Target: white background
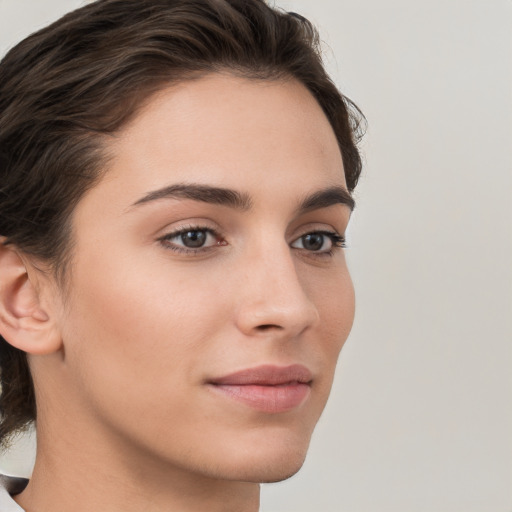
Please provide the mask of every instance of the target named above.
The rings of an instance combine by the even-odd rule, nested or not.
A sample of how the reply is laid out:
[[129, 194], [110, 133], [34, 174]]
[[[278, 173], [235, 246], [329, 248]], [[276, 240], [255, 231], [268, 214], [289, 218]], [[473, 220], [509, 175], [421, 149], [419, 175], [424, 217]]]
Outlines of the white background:
[[[340, 88], [362, 107], [370, 126], [364, 143], [365, 171], [356, 195], [358, 206], [351, 225], [348, 256], [359, 299], [354, 331], [343, 350], [333, 394], [315, 434], [308, 459], [302, 471], [287, 482], [264, 486], [261, 512], [512, 512], [512, 305], [512, 0], [279, 0], [278, 5], [304, 14], [320, 27], [329, 68]], [[32, 31], [83, 2], [75, 0], [0, 0], [0, 53]], [[30, 472], [31, 455], [25, 448], [0, 459], [0, 470]]]

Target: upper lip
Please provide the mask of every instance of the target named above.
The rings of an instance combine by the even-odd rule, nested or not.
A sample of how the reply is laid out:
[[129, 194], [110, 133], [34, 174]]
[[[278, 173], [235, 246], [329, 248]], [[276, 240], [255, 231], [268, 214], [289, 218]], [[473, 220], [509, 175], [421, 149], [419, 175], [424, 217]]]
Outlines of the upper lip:
[[312, 373], [308, 368], [300, 364], [294, 364], [289, 366], [263, 365], [246, 369], [224, 376], [210, 380], [208, 383], [218, 385], [260, 385], [264, 386], [281, 385], [291, 383], [302, 383], [309, 384], [312, 380]]

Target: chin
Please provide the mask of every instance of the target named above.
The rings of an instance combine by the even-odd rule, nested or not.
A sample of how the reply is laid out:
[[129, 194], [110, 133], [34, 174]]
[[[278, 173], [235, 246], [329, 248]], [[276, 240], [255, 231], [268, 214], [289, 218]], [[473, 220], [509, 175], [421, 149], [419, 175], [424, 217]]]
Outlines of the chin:
[[297, 464], [286, 464], [280, 467], [276, 468], [272, 468], [258, 476], [260, 477], [250, 480], [246, 481], [261, 483], [274, 483], [286, 480], [290, 478], [296, 474], [301, 468], [304, 462], [304, 457], [301, 462]]
[[225, 476], [227, 480], [241, 481], [255, 483], [273, 483], [283, 481], [295, 475], [301, 468], [305, 459], [305, 455], [299, 459], [293, 460], [281, 460], [277, 463], [270, 463], [267, 461], [263, 464], [253, 466], [249, 468], [240, 467], [228, 472], [231, 474]]
[[256, 445], [256, 451], [253, 447], [238, 454], [230, 462], [228, 472], [229, 474], [228, 479], [242, 481], [258, 483], [272, 483], [285, 480], [293, 476], [300, 470], [304, 463], [306, 457], [309, 440], [305, 443], [304, 441], [298, 443], [294, 442], [291, 439], [281, 443], [279, 446], [266, 445]]

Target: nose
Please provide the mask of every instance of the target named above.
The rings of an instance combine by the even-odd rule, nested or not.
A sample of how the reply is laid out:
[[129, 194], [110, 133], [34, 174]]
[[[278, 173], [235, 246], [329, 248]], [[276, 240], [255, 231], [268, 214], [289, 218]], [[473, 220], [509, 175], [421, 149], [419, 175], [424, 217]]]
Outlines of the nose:
[[249, 336], [271, 335], [286, 339], [297, 337], [306, 330], [314, 326], [319, 320], [319, 313], [317, 307], [308, 295], [305, 284], [297, 271], [297, 267], [290, 249], [287, 245], [277, 250], [260, 251], [246, 266], [237, 296], [239, 301], [236, 307], [236, 322], [240, 331]]

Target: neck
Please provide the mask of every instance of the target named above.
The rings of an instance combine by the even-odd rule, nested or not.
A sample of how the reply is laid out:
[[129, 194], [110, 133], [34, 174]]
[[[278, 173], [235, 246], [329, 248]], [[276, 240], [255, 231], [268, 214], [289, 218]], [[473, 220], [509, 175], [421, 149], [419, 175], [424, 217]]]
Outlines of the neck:
[[30, 482], [25, 491], [16, 497], [17, 503], [28, 512], [51, 512], [55, 510], [71, 510], [78, 512], [97, 510], [104, 512], [138, 512], [142, 510], [163, 511], [197, 512], [207, 510], [211, 512], [257, 512], [259, 508], [259, 485], [255, 483], [222, 480], [208, 477], [192, 471], [174, 467], [167, 462], [151, 460], [121, 446], [119, 442], [91, 438], [85, 429], [81, 429], [79, 436], [71, 430], [69, 435], [49, 436], [46, 429], [38, 433], [38, 444], [36, 462]]

